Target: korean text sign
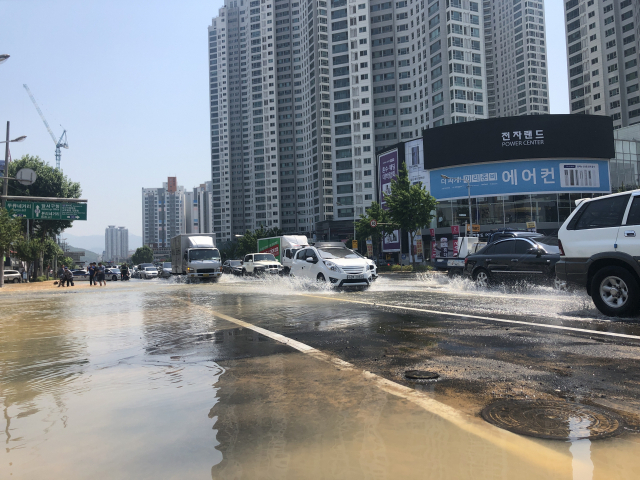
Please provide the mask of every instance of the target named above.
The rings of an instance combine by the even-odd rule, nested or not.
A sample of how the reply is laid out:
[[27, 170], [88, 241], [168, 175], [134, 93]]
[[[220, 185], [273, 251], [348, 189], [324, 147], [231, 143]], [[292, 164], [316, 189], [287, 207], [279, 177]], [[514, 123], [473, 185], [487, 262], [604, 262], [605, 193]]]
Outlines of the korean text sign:
[[[497, 162], [445, 168], [430, 171], [431, 183], [431, 194], [438, 200], [467, 198], [467, 182], [471, 183], [471, 193], [473, 197], [497, 196], [517, 194], [596, 192], [601, 193], [610, 193], [609, 162], [606, 160], [589, 160], [574, 159], [570, 160], [525, 160], [509, 162]], [[445, 174], [450, 179], [445, 179], [440, 176]]]
[[[386, 209], [386, 203], [383, 195], [391, 193], [391, 181], [398, 175], [399, 161], [399, 153], [396, 148], [379, 156], [379, 167], [380, 197], [382, 208]], [[400, 232], [396, 230], [383, 238], [383, 252], [391, 252], [400, 251]]]

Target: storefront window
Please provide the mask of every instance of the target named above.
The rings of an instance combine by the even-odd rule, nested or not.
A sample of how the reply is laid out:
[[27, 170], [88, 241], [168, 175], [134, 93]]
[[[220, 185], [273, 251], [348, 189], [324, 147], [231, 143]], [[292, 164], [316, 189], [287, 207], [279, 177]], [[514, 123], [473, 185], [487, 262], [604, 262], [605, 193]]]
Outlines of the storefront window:
[[477, 212], [474, 216], [474, 221], [476, 220], [476, 216], [478, 216], [481, 225], [503, 225], [503, 202], [502, 197], [478, 197], [476, 208]]
[[451, 226], [452, 212], [452, 201], [444, 201], [438, 203], [436, 208], [437, 222], [437, 226], [438, 228]]
[[505, 222], [506, 224], [515, 223], [525, 223], [532, 220], [532, 214], [530, 195], [513, 195], [513, 196], [504, 196], [504, 208]]
[[532, 195], [532, 206], [534, 215], [534, 219], [537, 223], [558, 222], [557, 194], [542, 194], [538, 195]]

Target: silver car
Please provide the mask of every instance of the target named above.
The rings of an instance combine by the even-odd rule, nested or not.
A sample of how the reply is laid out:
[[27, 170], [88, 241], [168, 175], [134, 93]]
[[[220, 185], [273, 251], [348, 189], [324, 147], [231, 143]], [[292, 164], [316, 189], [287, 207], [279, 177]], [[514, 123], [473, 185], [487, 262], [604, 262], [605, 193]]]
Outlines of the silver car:
[[158, 277], [158, 270], [154, 267], [144, 267], [144, 270], [140, 270], [140, 278], [147, 279], [159, 278]]
[[4, 282], [7, 283], [11, 282], [14, 283], [20, 283], [21, 281], [21, 273], [15, 270], [4, 270]]

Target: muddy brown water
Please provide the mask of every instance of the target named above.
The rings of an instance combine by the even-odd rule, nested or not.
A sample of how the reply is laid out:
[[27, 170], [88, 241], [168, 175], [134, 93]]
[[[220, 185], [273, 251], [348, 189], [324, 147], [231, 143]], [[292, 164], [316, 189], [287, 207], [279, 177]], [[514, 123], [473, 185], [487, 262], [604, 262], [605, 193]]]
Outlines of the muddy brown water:
[[[522, 437], [486, 424], [477, 416], [463, 414], [431, 398], [427, 388], [410, 395], [374, 375], [302, 352], [215, 315], [216, 309], [249, 322], [256, 321], [268, 310], [273, 299], [252, 284], [179, 285], [156, 281], [109, 285], [109, 289], [38, 293], [0, 294], [0, 399], [2, 410], [0, 478], [182, 478], [245, 479], [315, 478], [544, 479], [635, 479], [640, 468], [640, 444], [633, 435], [596, 441], [555, 442]], [[309, 301], [287, 303], [286, 296], [280, 296], [295, 331], [296, 318], [316, 322], [323, 328], [334, 328], [316, 303]], [[345, 304], [343, 324], [353, 321]], [[405, 291], [424, 287], [410, 284]], [[333, 292], [315, 292], [330, 297]]]

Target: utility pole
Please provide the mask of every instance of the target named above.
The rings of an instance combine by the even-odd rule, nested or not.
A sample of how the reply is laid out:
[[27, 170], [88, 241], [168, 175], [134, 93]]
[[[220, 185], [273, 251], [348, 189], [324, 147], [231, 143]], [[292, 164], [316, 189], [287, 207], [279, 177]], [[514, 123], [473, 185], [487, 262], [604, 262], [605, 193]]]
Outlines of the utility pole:
[[[5, 152], [5, 160], [3, 176], [4, 177], [2, 190], [3, 194], [2, 199], [2, 208], [5, 208], [6, 201], [6, 197], [8, 192], [9, 160], [9, 152], [10, 130], [10, 123], [11, 122], [7, 121], [6, 135]], [[0, 268], [0, 288], [4, 287], [4, 279], [5, 257], [5, 251], [0, 252], [0, 259], [1, 263]]]
[[4, 168], [3, 191], [2, 206], [4, 209], [6, 202], [6, 197], [8, 193], [8, 183], [9, 161], [9, 154], [10, 132], [10, 123], [11, 122], [7, 121], [6, 135], [5, 150], [5, 164]]

